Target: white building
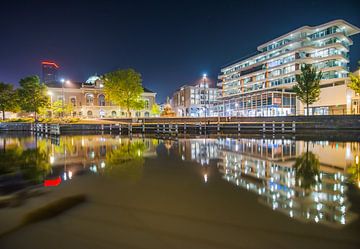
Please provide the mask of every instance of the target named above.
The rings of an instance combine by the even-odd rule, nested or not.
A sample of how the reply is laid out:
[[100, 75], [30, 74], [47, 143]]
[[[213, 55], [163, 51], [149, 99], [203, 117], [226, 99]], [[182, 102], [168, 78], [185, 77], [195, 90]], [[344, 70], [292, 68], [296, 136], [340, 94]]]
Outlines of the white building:
[[335, 20], [324, 24], [312, 27], [304, 26], [257, 47], [258, 53], [255, 55], [228, 65], [221, 69], [218, 86], [222, 86], [222, 96], [213, 111], [218, 115], [223, 116], [273, 116], [303, 114], [305, 113], [304, 107], [291, 90], [296, 81], [295, 75], [300, 73], [301, 64], [311, 64], [323, 72], [323, 77], [320, 83], [321, 89], [320, 99], [310, 107], [310, 114], [342, 114], [351, 113], [351, 100], [355, 93], [347, 87], [348, 76], [349, 50], [353, 43], [349, 36], [359, 33], [360, 29], [342, 20]]
[[211, 88], [205, 77], [203, 81], [195, 85], [185, 85], [180, 88], [174, 92], [171, 100], [171, 104], [177, 116], [203, 117], [210, 116], [214, 116], [213, 109], [214, 104], [216, 100], [217, 100], [221, 93], [220, 89], [216, 88]]

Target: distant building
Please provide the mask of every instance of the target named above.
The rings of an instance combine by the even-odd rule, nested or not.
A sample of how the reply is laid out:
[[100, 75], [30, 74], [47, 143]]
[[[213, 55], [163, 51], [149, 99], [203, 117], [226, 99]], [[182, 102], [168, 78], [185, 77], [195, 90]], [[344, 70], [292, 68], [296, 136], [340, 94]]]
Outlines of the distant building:
[[330, 22], [316, 26], [304, 26], [265, 43], [257, 47], [258, 53], [253, 56], [240, 60], [222, 68], [219, 77], [220, 81], [218, 85], [222, 87], [222, 98], [217, 104], [214, 110], [219, 116], [277, 116], [301, 114], [307, 113], [304, 107], [291, 90], [296, 83], [296, 74], [300, 74], [301, 64], [311, 64], [323, 73], [322, 79], [320, 83], [321, 91], [319, 100], [310, 106], [310, 114], [318, 115], [351, 113], [351, 100], [354, 94], [347, 86], [349, 69], [348, 67], [350, 46], [354, 43], [349, 37], [360, 32], [359, 28], [343, 20], [335, 20]]
[[58, 76], [58, 71], [59, 67], [55, 62], [47, 61], [43, 61], [42, 63], [41, 61], [42, 67], [42, 82], [46, 83], [45, 84], [58, 82], [59, 81]]
[[200, 117], [213, 116], [213, 105], [216, 100], [220, 95], [220, 89], [216, 88], [211, 88], [208, 83], [206, 81], [193, 85], [185, 85], [180, 88], [174, 92], [171, 100], [171, 104], [177, 116]]
[[[90, 77], [86, 82], [78, 82], [64, 83], [64, 89], [61, 84], [53, 83], [48, 84], [48, 89], [52, 104], [55, 101], [60, 100], [64, 97], [65, 105], [70, 104], [74, 105], [73, 117], [90, 118], [118, 118], [127, 117], [127, 111], [112, 103], [106, 100], [103, 89], [103, 82], [100, 77], [95, 75]], [[143, 110], [131, 111], [131, 117], [147, 117], [151, 116], [151, 108], [155, 102], [156, 94], [145, 87], [141, 98], [145, 101], [145, 106]]]

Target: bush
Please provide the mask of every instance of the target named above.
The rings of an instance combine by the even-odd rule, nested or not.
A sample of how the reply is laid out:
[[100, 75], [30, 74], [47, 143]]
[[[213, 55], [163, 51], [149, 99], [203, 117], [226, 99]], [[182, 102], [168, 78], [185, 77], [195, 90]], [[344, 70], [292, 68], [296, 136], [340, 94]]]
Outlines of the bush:
[[17, 122], [30, 123], [34, 122], [34, 119], [32, 118], [15, 118], [11, 119], [7, 119], [1, 122]]

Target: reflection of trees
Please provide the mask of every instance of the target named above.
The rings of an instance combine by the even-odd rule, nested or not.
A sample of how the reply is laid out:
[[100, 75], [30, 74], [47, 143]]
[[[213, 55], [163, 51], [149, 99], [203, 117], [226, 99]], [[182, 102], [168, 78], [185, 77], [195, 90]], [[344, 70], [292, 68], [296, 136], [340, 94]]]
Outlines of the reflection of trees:
[[19, 147], [17, 148], [9, 149], [5, 151], [0, 151], [0, 174], [20, 173], [23, 177], [25, 179], [35, 183], [40, 183], [46, 175], [50, 170], [50, 164], [48, 160], [48, 156], [45, 152], [38, 149], [31, 149], [23, 150]]
[[319, 179], [320, 181], [319, 175], [320, 171], [319, 170], [320, 164], [319, 160], [315, 154], [311, 152], [308, 151], [309, 143], [310, 142], [307, 142], [306, 147], [306, 152], [302, 153], [298, 158], [297, 156], [294, 166], [296, 174], [295, 179], [296, 177], [296, 182], [297, 186], [299, 186], [307, 190], [309, 189], [316, 184]]
[[136, 181], [140, 179], [142, 175], [142, 171], [144, 162], [143, 153], [146, 148], [145, 143], [141, 141], [137, 141], [131, 142], [130, 140], [126, 144], [126, 142], [122, 143], [118, 148], [111, 151], [106, 154], [106, 164], [105, 173], [115, 177], [132, 181]]
[[347, 170], [348, 178], [349, 182], [354, 183], [352, 184], [357, 184], [360, 189], [360, 165], [358, 157], [353, 163]]
[[54, 147], [54, 149], [55, 153], [62, 154], [66, 153], [65, 152], [65, 151], [70, 154], [74, 153], [76, 150], [76, 144], [78, 144], [80, 142], [82, 138], [79, 136], [75, 136], [71, 137], [67, 136], [62, 136], [64, 137], [60, 137], [59, 144]]

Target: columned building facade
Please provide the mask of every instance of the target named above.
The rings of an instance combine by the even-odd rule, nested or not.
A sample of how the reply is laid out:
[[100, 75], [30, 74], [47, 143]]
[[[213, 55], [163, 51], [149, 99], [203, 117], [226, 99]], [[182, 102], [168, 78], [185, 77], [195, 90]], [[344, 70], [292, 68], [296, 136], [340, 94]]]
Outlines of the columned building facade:
[[295, 74], [299, 74], [302, 64], [311, 64], [324, 74], [320, 83], [321, 90], [320, 99], [310, 106], [310, 113], [319, 115], [334, 114], [346, 114], [352, 112], [351, 101], [355, 93], [347, 87], [349, 68], [348, 69], [350, 47], [353, 43], [349, 36], [359, 33], [360, 29], [342, 20], [336, 20], [314, 27], [304, 26], [257, 47], [258, 53], [253, 56], [243, 59], [222, 68], [219, 77], [218, 85], [222, 87], [222, 96], [214, 107], [214, 114], [221, 116], [275, 116], [305, 114], [304, 106], [296, 99], [296, 95], [291, 90], [296, 82]]
[[[108, 101], [103, 90], [103, 81], [97, 76], [91, 76], [86, 82], [82, 83], [74, 82], [68, 83], [64, 82], [63, 85], [60, 83], [52, 84], [48, 84], [48, 93], [51, 99], [51, 103], [64, 98], [64, 105], [71, 104], [74, 110], [71, 116], [83, 118], [123, 118], [128, 116], [127, 111]], [[144, 91], [141, 97], [145, 102], [145, 107], [141, 110], [131, 110], [131, 117], [148, 117], [152, 116], [151, 111], [153, 104], [155, 104], [156, 93], [153, 92], [144, 87]]]

